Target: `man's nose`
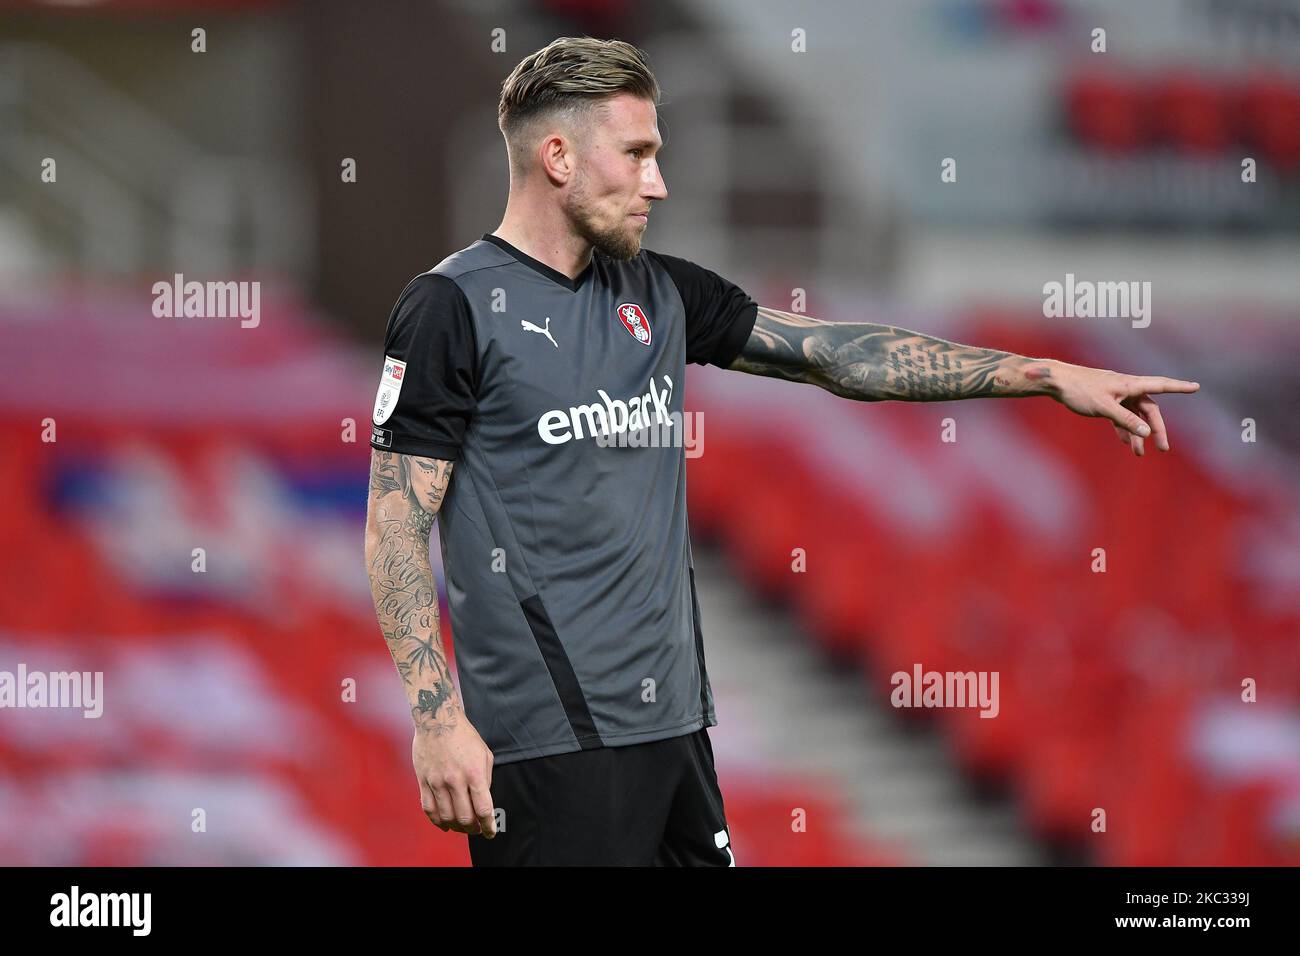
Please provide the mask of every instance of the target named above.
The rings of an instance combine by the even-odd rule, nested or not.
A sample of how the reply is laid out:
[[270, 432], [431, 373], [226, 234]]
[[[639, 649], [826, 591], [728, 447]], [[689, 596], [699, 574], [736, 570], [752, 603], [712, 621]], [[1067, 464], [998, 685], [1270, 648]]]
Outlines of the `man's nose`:
[[642, 174], [643, 186], [643, 191], [642, 195], [646, 198], [662, 200], [667, 198], [668, 192], [657, 162], [651, 161], [646, 167]]

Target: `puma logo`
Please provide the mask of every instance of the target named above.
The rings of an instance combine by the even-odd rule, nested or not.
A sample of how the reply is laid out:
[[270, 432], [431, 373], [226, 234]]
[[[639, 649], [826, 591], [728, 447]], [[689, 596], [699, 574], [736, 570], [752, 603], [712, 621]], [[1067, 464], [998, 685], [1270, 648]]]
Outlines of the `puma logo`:
[[524, 330], [530, 331], [545, 335], [552, 343], [558, 349], [558, 344], [551, 335], [549, 328], [550, 317], [546, 317], [546, 328], [539, 327], [532, 323], [526, 320], [521, 320], [521, 325]]

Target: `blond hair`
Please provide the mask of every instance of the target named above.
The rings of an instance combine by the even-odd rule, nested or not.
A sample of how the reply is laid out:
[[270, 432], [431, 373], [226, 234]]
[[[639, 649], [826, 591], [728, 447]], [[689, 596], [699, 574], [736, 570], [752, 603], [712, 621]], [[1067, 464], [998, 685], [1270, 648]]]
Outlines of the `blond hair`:
[[625, 41], [597, 39], [585, 36], [559, 38], [523, 59], [503, 82], [498, 109], [498, 125], [506, 141], [513, 173], [526, 172], [528, 140], [538, 132], [538, 121], [562, 115], [574, 130], [583, 129], [604, 100], [624, 92], [659, 103], [660, 90], [643, 51]]

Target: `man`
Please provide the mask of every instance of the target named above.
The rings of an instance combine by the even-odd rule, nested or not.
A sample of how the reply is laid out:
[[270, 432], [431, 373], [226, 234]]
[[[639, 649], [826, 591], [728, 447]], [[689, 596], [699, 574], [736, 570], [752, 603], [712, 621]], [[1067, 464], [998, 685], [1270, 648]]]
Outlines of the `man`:
[[[717, 724], [706, 668], [686, 512], [684, 452], [681, 444], [631, 440], [652, 430], [679, 431], [687, 361], [817, 385], [854, 401], [929, 400], [1049, 395], [1077, 414], [1106, 417], [1139, 456], [1148, 437], [1167, 452], [1166, 430], [1151, 393], [1196, 391], [1196, 383], [1111, 372], [958, 344], [901, 329], [862, 323], [830, 323], [759, 306], [737, 286], [695, 263], [640, 248], [650, 208], [668, 195], [658, 167], [657, 84], [640, 50], [622, 42], [564, 38], [523, 59], [503, 84], [498, 116], [510, 160], [510, 193], [501, 226], [408, 283], [389, 318], [374, 418], [366, 556], [378, 618], [406, 690], [415, 726], [412, 755], [423, 809], [436, 826], [468, 834], [473, 864], [735, 865], [706, 728]], [[427, 554], [436, 514], [463, 699], [452, 680], [439, 634], [437, 593]]]

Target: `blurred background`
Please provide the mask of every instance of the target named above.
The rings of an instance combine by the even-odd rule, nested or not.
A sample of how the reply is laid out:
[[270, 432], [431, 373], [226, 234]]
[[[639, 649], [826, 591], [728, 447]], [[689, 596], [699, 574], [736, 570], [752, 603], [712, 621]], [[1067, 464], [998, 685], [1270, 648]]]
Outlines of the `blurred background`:
[[[685, 402], [705, 420], [703, 455], [689, 460], [688, 488], [708, 660], [720, 724], [711, 733], [739, 865], [1042, 864], [1300, 864], [1300, 40], [1300, 0], [951, 0], [878, 2], [759, 0], [437, 0], [433, 2], [0, 2], [0, 671], [103, 671], [105, 711], [0, 709], [0, 864], [469, 864], [465, 837], [440, 833], [422, 815], [410, 764], [410, 715], [372, 609], [363, 558], [368, 432], [387, 316], [404, 283], [499, 224], [509, 181], [494, 109], [501, 82], [520, 59], [560, 35], [616, 36], [645, 48], [663, 88], [661, 165], [669, 191], [644, 244], [718, 270], [766, 305], [834, 320], [879, 322], [1038, 357], [1200, 381], [1201, 393], [1162, 400], [1173, 452], [1134, 458], [1102, 420], [1079, 419], [1049, 400], [853, 404], [806, 386], [691, 366]], [[260, 282], [260, 320], [155, 317], [152, 285], [184, 279]], [[1151, 320], [1044, 317], [1044, 283], [1079, 280], [1151, 282]], [[998, 671], [1000, 710], [892, 708], [892, 673]]]

